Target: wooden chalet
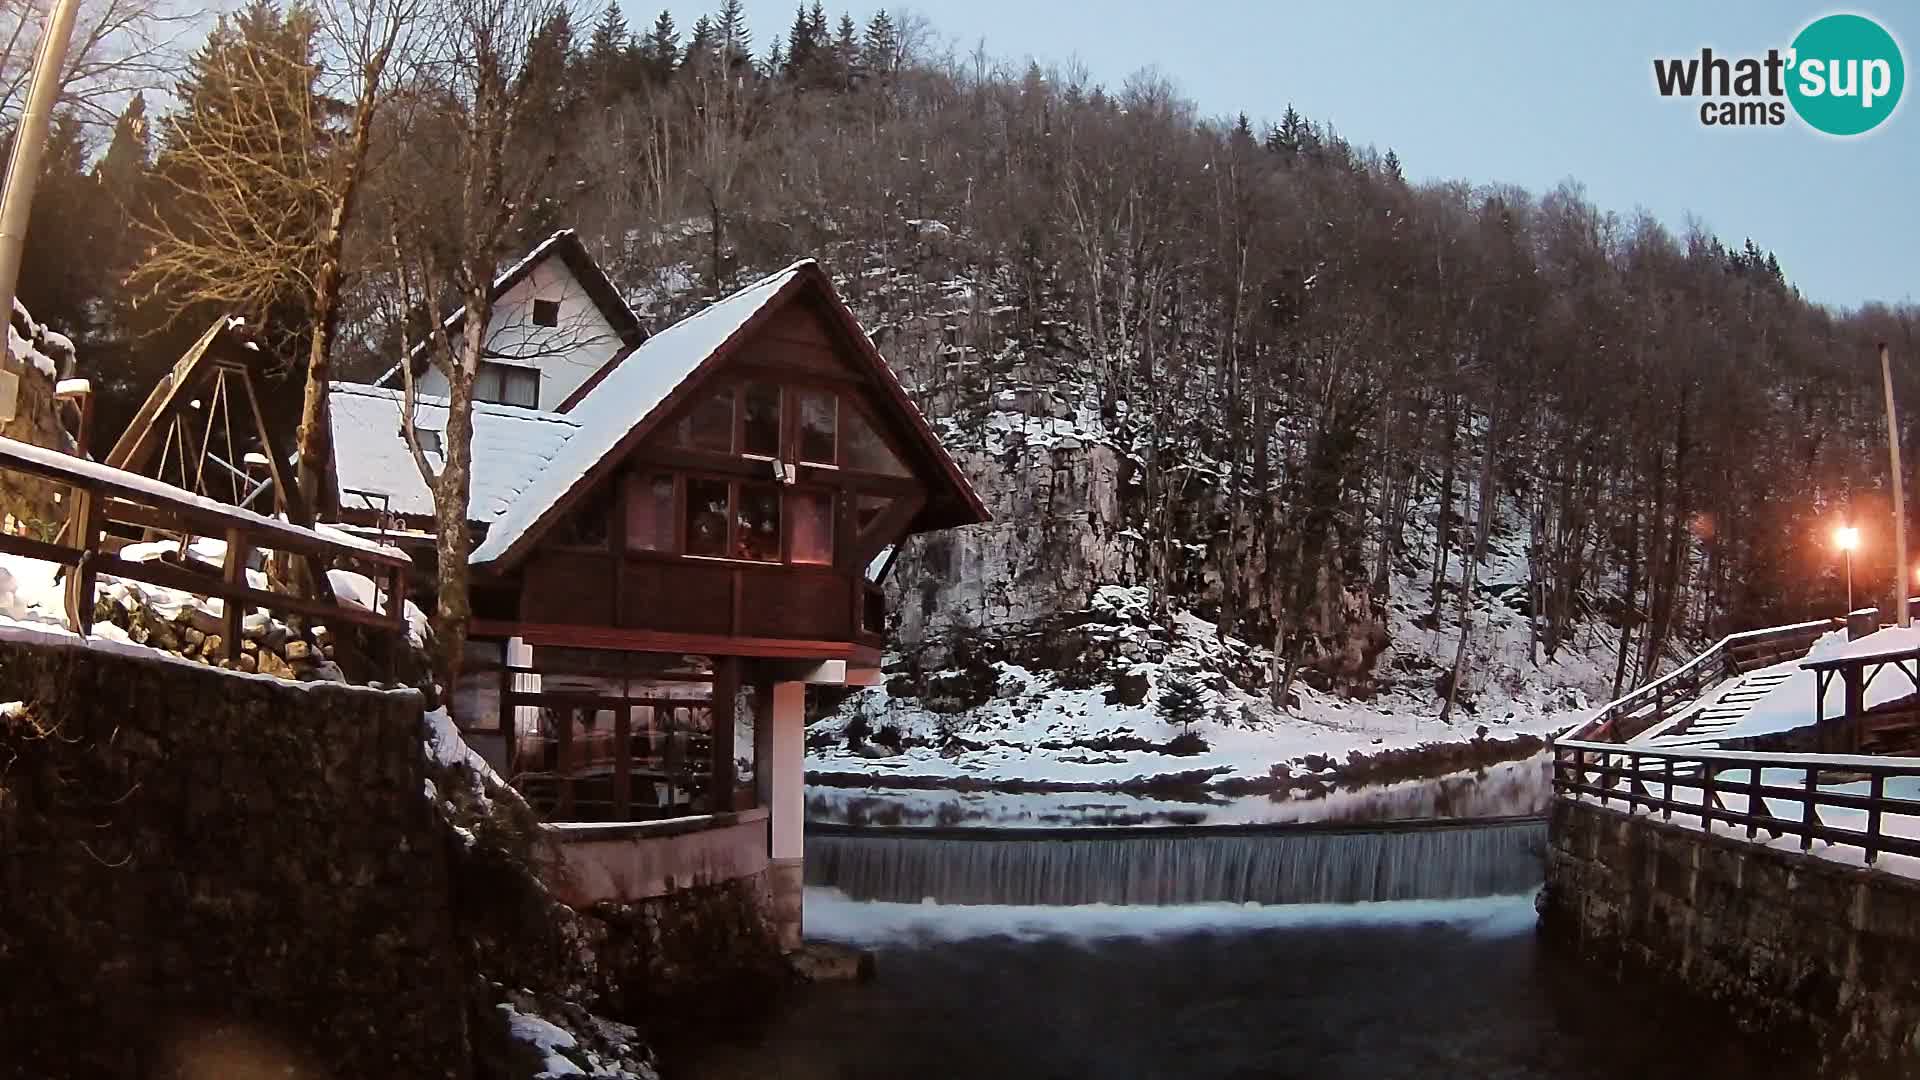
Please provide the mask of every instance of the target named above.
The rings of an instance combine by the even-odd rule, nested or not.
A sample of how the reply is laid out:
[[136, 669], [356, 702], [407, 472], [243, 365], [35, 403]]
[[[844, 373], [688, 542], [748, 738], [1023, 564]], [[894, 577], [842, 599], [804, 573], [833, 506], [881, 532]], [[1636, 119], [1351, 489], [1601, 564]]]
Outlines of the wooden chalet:
[[[567, 859], [582, 899], [637, 898], [682, 882], [765, 872], [784, 929], [798, 935], [804, 686], [876, 682], [886, 616], [880, 584], [908, 535], [987, 521], [980, 501], [821, 269], [802, 260], [609, 357], [549, 411], [495, 399], [475, 406], [473, 608], [468, 674], [455, 692], [455, 717], [471, 743], [570, 837]], [[349, 524], [426, 544], [432, 502], [399, 434], [400, 393], [392, 387], [337, 385], [330, 402], [343, 512]], [[681, 856], [638, 853], [615, 836], [680, 844]], [[444, 418], [444, 399], [424, 398], [418, 416], [428, 433]], [[544, 280], [562, 282], [579, 269], [556, 256]], [[540, 361], [573, 370], [577, 363], [559, 350]], [[517, 281], [543, 277], [538, 264]]]

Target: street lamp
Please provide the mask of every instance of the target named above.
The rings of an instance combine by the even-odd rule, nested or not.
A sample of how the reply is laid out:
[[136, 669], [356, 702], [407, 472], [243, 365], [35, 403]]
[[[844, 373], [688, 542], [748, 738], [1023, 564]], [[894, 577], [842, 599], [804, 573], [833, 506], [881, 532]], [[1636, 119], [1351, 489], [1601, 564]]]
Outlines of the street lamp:
[[1853, 553], [1859, 542], [1859, 529], [1849, 525], [1844, 525], [1835, 529], [1834, 542], [1846, 555], [1847, 609], [1849, 615], [1853, 610], [1853, 595], [1851, 565]]

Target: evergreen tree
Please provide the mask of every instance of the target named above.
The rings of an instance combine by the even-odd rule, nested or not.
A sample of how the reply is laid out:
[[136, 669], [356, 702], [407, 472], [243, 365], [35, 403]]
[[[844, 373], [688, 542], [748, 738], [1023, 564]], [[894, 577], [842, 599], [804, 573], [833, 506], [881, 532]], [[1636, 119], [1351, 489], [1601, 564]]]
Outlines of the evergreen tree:
[[593, 29], [585, 59], [585, 64], [594, 101], [603, 105], [618, 99], [621, 94], [631, 89], [626, 78], [630, 33], [628, 25], [617, 3], [610, 1]]
[[690, 32], [683, 59], [683, 66], [699, 70], [709, 67], [718, 56], [718, 37], [716, 29], [708, 16], [702, 15], [697, 19]]
[[764, 76], [770, 78], [777, 78], [789, 73], [789, 65], [786, 54], [783, 39], [775, 38], [769, 50], [768, 56], [763, 69]]
[[859, 39], [857, 25], [850, 14], [843, 12], [840, 18], [833, 48], [838, 62], [843, 70], [851, 70], [859, 59]]
[[94, 172], [94, 179], [105, 191], [114, 205], [129, 213], [135, 207], [137, 194], [142, 186], [150, 165], [151, 148], [144, 93], [136, 93], [118, 118], [107, 150]]
[[883, 7], [871, 17], [866, 28], [860, 64], [869, 72], [878, 75], [889, 75], [893, 73], [899, 47], [898, 32], [891, 17]]
[[663, 84], [671, 77], [680, 60], [679, 37], [671, 12], [663, 9], [657, 17], [654, 26], [647, 36], [642, 52], [648, 76], [656, 85]]
[[747, 23], [741, 0], [724, 0], [715, 27], [717, 48], [727, 70], [731, 72], [751, 65], [752, 33]]
[[[787, 35], [784, 63], [778, 70], [785, 77], [796, 82], [803, 81], [811, 71], [817, 60], [817, 54], [822, 44], [818, 37], [814, 23], [803, 3], [796, 10], [794, 22]], [[776, 50], [780, 43], [776, 40]]]
[[154, 170], [165, 191], [145, 226], [156, 254], [136, 268], [136, 281], [182, 323], [181, 334], [196, 335], [217, 314], [241, 314], [260, 329], [265, 345], [284, 362], [299, 355], [298, 341], [306, 335], [308, 262], [325, 217], [324, 148], [330, 106], [316, 90], [315, 27], [309, 11], [297, 7], [285, 13], [270, 0], [255, 0], [232, 17], [222, 17], [190, 61], [174, 95], [182, 105], [161, 124], [161, 146]]
[[1157, 700], [1159, 711], [1168, 722], [1181, 725], [1183, 733], [1204, 716], [1205, 709], [1200, 686], [1192, 680], [1184, 677], [1172, 678]]
[[37, 320], [76, 338], [90, 337], [98, 302], [110, 279], [101, 273], [104, 246], [124, 232], [118, 225], [118, 214], [99, 185], [87, 181], [87, 160], [90, 155], [79, 118], [64, 110], [54, 117], [43, 152], [42, 173], [36, 198], [32, 204], [16, 294]]
[[1393, 150], [1389, 148], [1382, 162], [1382, 168], [1386, 177], [1391, 183], [1401, 186], [1405, 186], [1405, 178], [1400, 160]]

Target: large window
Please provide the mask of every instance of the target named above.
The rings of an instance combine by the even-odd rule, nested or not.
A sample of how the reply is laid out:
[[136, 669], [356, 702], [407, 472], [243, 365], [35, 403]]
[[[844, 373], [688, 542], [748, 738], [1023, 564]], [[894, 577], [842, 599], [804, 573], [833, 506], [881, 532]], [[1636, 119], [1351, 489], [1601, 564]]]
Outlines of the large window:
[[823, 565], [832, 564], [834, 548], [834, 498], [831, 492], [799, 491], [790, 496], [792, 540], [791, 562], [798, 563]]
[[675, 550], [674, 477], [667, 473], [632, 473], [626, 477], [626, 543], [629, 550], [669, 553]]
[[733, 446], [733, 416], [734, 394], [732, 388], [726, 388], [701, 398], [676, 428], [674, 441], [678, 445], [692, 449], [722, 453], [731, 453]]
[[686, 553], [695, 556], [726, 557], [729, 553], [728, 536], [730, 484], [724, 480], [690, 477], [685, 480]]
[[864, 408], [847, 393], [814, 385], [783, 386], [768, 380], [753, 380], [713, 389], [691, 405], [673, 427], [669, 436], [674, 446], [712, 453], [775, 459], [808, 466], [838, 468], [896, 478], [908, 478], [913, 474]]
[[754, 561], [777, 562], [781, 560], [781, 489], [778, 485], [745, 483], [737, 485], [737, 508], [732, 553], [735, 558]]
[[606, 548], [610, 537], [611, 513], [614, 488], [604, 485], [600, 490], [590, 492], [562, 521], [557, 530], [557, 542], [569, 547]]
[[746, 454], [773, 457], [781, 456], [781, 389], [777, 386], [762, 382], [747, 383], [742, 396], [743, 415], [742, 428], [742, 452]]
[[530, 408], [538, 408], [540, 374], [538, 369], [481, 360], [473, 386], [474, 401]]
[[799, 461], [810, 464], [837, 465], [837, 437], [838, 397], [831, 392], [816, 390], [801, 390], [796, 393], [797, 453]]

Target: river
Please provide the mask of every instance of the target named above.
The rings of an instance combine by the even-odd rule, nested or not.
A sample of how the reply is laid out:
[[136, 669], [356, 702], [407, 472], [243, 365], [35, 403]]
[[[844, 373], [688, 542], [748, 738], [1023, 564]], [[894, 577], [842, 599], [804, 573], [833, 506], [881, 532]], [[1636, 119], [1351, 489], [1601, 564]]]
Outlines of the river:
[[[1534, 928], [1542, 826], [1510, 817], [1539, 812], [1547, 795], [1535, 762], [1480, 773], [1303, 799], [1218, 799], [1180, 802], [1076, 792], [1014, 796], [956, 792], [810, 792], [810, 817], [839, 826], [809, 837], [807, 936], [871, 950], [877, 966], [871, 982], [801, 987], [762, 1017], [668, 1039], [662, 1047], [668, 1077], [850, 1080], [905, 1077], [1356, 1078], [1795, 1080], [1821, 1075], [1811, 1062], [1765, 1045], [1682, 1000], [1627, 986], [1541, 943]], [[1474, 829], [1411, 823], [1439, 811], [1509, 817]], [[1392, 898], [1356, 903], [1247, 903], [1251, 894], [1273, 899]]]
[[1648, 998], [1542, 948], [1535, 938], [1531, 896], [1353, 905], [1018, 908], [861, 903], [815, 889], [806, 897], [810, 934], [874, 949], [878, 974], [870, 983], [808, 986], [752, 1028], [706, 1033], [696, 1054], [668, 1055], [669, 1076], [854, 1080], [907, 1077], [1294, 1078], [1321, 1080], [1566, 1078], [1570, 1080], [1812, 1078], [1812, 1065], [1783, 1057], [1671, 998]]

